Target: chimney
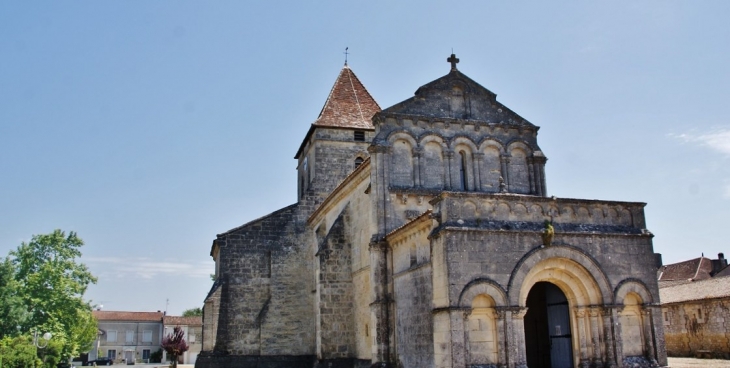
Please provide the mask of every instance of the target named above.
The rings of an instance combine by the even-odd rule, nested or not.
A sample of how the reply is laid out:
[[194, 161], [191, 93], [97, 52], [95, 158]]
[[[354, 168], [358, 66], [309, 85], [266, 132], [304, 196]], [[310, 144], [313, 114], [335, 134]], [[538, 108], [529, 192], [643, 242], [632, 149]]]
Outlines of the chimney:
[[712, 260], [712, 270], [711, 275], [713, 276], [728, 266], [728, 260], [724, 258], [724, 253], [718, 253], [718, 259], [714, 260]]
[[654, 253], [654, 255], [655, 267], [658, 269], [662, 267], [663, 265], [662, 253]]

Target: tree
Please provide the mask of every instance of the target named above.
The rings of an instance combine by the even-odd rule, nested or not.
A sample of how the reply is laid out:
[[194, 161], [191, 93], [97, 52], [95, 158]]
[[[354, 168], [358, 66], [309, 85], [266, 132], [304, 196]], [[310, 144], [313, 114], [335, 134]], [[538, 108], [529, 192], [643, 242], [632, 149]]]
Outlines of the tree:
[[172, 362], [170, 366], [173, 367], [177, 367], [177, 363], [178, 357], [188, 350], [189, 346], [184, 339], [184, 331], [178, 326], [173, 328], [173, 332], [164, 337], [161, 344], [163, 349], [167, 352]]
[[96, 282], [96, 278], [90, 273], [85, 265], [76, 261], [82, 255], [79, 249], [84, 243], [74, 232], [69, 232], [68, 237], [62, 230], [54, 230], [51, 234], [34, 235], [28, 243], [23, 242], [15, 251], [11, 251], [10, 255], [14, 269], [14, 280], [17, 284], [18, 295], [26, 307], [27, 317], [19, 324], [22, 331], [30, 331], [32, 327], [44, 332], [50, 332], [53, 336], [53, 345], [59, 345], [60, 357], [67, 358], [78, 355], [80, 351], [91, 346], [96, 337], [97, 330], [96, 322], [91, 313], [92, 309], [90, 303], [83, 300], [83, 296], [89, 284]]
[[19, 294], [19, 289], [20, 285], [15, 279], [15, 267], [9, 258], [5, 258], [0, 260], [0, 300], [2, 301], [0, 304], [0, 339], [5, 337], [18, 335], [21, 332], [16, 328], [24, 323], [28, 314], [25, 310], [23, 301]]
[[41, 362], [36, 353], [36, 348], [33, 344], [31, 339], [27, 336], [18, 336], [13, 338], [6, 336], [0, 340], [0, 359], [2, 359], [2, 367], [9, 368], [23, 368], [37, 366], [41, 364]]
[[185, 317], [202, 316], [203, 312], [201, 308], [199, 307], [195, 307], [197, 308], [186, 309], [188, 310], [183, 311], [182, 316]]

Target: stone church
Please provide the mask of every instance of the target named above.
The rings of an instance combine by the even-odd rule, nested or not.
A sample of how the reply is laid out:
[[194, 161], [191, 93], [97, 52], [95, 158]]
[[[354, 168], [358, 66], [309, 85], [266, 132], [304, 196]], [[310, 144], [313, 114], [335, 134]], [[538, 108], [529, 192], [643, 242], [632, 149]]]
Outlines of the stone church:
[[539, 128], [497, 101], [495, 94], [457, 70], [458, 58], [451, 54], [449, 73], [416, 89], [415, 96], [382, 110], [347, 64], [342, 68], [323, 108], [296, 150], [298, 202], [216, 236], [210, 251], [216, 265], [215, 282], [204, 303], [203, 348], [195, 367], [402, 367], [406, 368], [577, 367], [644, 367], [667, 366], [656, 272], [659, 263], [645, 222], [644, 203], [558, 198], [548, 195], [545, 168], [547, 158], [536, 141]]

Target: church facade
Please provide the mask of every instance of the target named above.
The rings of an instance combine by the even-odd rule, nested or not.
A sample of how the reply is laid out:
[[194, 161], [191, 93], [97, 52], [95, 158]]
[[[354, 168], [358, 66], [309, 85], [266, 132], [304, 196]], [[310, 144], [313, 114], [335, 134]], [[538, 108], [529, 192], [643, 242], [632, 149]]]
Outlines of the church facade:
[[402, 367], [406, 368], [569, 367], [646, 367], [667, 365], [656, 275], [658, 264], [644, 216], [644, 203], [559, 198], [547, 196], [545, 166], [547, 159], [537, 143], [538, 128], [496, 100], [496, 95], [458, 71], [456, 56], [450, 55], [450, 73], [420, 87], [412, 98], [382, 110], [347, 65], [342, 69], [317, 120], [312, 125], [297, 152], [298, 202], [217, 236], [210, 250], [216, 264], [215, 282], [204, 304], [203, 348], [195, 367]]

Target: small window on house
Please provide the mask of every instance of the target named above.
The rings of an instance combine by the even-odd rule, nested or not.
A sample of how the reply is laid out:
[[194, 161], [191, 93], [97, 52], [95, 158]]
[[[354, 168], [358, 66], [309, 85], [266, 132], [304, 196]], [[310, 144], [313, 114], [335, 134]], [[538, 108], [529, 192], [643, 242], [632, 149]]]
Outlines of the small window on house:
[[412, 267], [416, 265], [417, 263], [417, 256], [416, 247], [415, 245], [411, 245], [410, 250], [410, 267]]
[[700, 309], [697, 310], [698, 314], [698, 319], [702, 320], [700, 319], [704, 318], [702, 316], [702, 310]]
[[195, 343], [196, 341], [196, 335], [194, 334], [189, 334], [188, 337], [188, 342], [191, 343]]
[[368, 337], [369, 335], [369, 328], [368, 324], [365, 324], [365, 336]]
[[133, 342], [134, 340], [134, 331], [126, 331], [126, 337], [125, 341], [128, 343]]
[[665, 322], [668, 322], [669, 321], [668, 316], [668, 312], [664, 312], [664, 318]]
[[116, 342], [117, 338], [117, 331], [113, 330], [109, 330], [111, 331], [107, 331], [107, 341], [110, 342]]
[[112, 361], [116, 359], [116, 350], [108, 350], [107, 353], [107, 357]]
[[152, 342], [152, 331], [150, 330], [144, 330], [143, 333], [142, 342]]
[[365, 141], [365, 132], [363, 131], [355, 131], [354, 134], [354, 141]]
[[357, 157], [355, 160], [355, 168], [357, 168], [362, 164], [364, 160], [360, 157]]
[[142, 359], [145, 360], [151, 359], [150, 358], [150, 351], [149, 349], [145, 349], [143, 350]]

